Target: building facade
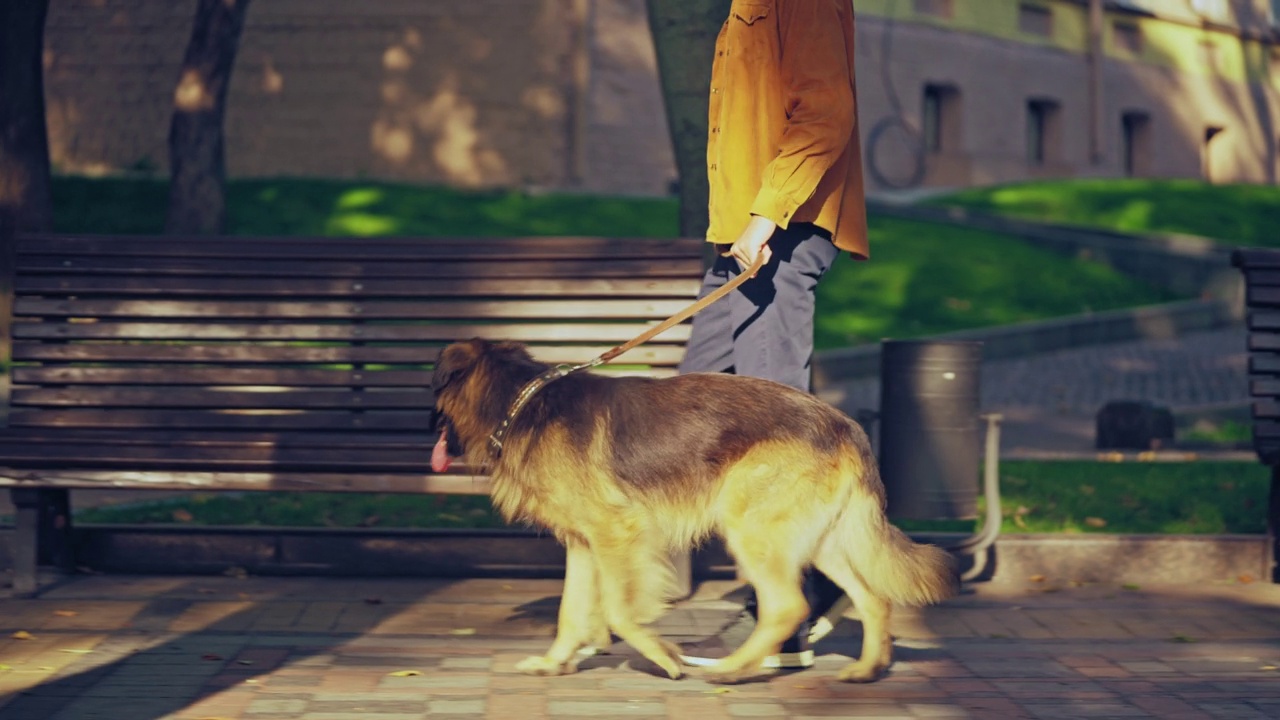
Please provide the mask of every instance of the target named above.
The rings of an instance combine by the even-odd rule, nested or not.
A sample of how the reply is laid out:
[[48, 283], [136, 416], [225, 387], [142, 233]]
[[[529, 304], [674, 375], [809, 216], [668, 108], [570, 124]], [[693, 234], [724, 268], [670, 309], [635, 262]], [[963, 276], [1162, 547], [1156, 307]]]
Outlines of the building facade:
[[[251, 5], [231, 88], [226, 125], [229, 174], [240, 177], [296, 176], [377, 179], [474, 187], [568, 189], [607, 194], [666, 195], [676, 176], [644, 0], [268, 0]], [[1118, 176], [1205, 177], [1218, 182], [1276, 182], [1280, 119], [1280, 0], [1104, 0], [1091, 16], [1090, 0], [853, 0], [858, 19], [858, 91], [870, 189], [984, 184], [1042, 177]], [[60, 0], [51, 4], [46, 37], [46, 92], [52, 158], [57, 172], [164, 174], [169, 113], [195, 3], [187, 0]]]

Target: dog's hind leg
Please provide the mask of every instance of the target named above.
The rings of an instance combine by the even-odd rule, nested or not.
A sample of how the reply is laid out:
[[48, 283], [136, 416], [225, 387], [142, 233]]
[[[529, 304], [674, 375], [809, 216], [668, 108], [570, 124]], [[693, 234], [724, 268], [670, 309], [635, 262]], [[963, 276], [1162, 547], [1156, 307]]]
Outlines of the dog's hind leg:
[[[875, 681], [887, 670], [892, 661], [892, 641], [889, 626], [892, 605], [889, 601], [872, 591], [854, 569], [847, 556], [848, 550], [836, 546], [829, 537], [820, 549], [814, 563], [816, 568], [825, 574], [846, 592], [858, 610], [863, 628], [863, 646], [860, 658], [842, 668], [838, 675], [840, 681], [862, 683]], [[875, 550], [861, 548], [852, 551], [870, 552]]]
[[588, 547], [580, 542], [571, 541], [566, 544], [566, 574], [558, 618], [557, 635], [552, 645], [544, 656], [532, 656], [518, 663], [515, 668], [522, 673], [537, 675], [561, 675], [576, 672], [579, 650], [585, 646], [606, 647], [610, 644], [610, 637], [602, 615], [595, 562]]
[[800, 588], [802, 580], [801, 562], [790, 556], [786, 544], [754, 528], [737, 532], [726, 532], [726, 539], [742, 573], [755, 589], [758, 600], [757, 625], [745, 642], [727, 657], [707, 669], [704, 678], [710, 682], [725, 683], [741, 682], [761, 674], [766, 657], [779, 651], [783, 643], [793, 635], [810, 610]]

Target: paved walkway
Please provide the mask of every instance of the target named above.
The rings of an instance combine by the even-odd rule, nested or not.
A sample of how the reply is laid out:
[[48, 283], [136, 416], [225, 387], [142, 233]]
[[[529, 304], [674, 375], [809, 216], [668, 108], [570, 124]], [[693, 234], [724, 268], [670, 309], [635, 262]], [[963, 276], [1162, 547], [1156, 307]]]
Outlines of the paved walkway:
[[[1002, 447], [1004, 455], [1029, 455], [1044, 452], [1094, 452], [1095, 414], [1108, 401], [1121, 399], [1146, 400], [1181, 411], [1247, 404], [1248, 400], [1246, 330], [1239, 326], [1190, 334], [1177, 339], [1136, 341], [1084, 347], [1028, 357], [984, 362], [980, 379], [982, 412], [1001, 412], [1005, 417]], [[879, 378], [867, 378], [833, 388], [823, 396], [846, 410], [879, 407]]]
[[[518, 659], [544, 649], [553, 630], [560, 583], [542, 580], [427, 581], [258, 578], [147, 578], [81, 577], [32, 600], [0, 599], [0, 716], [8, 720], [277, 718], [399, 720], [440, 717], [475, 720], [481, 718], [663, 717], [708, 720], [743, 717], [1012, 718], [1280, 718], [1280, 587], [1260, 584], [1195, 587], [1077, 587], [1054, 578], [1021, 579], [1015, 585], [987, 585], [937, 608], [896, 617], [897, 661], [887, 679], [864, 687], [837, 683], [834, 671], [856, 652], [858, 624], [850, 619], [822, 646], [816, 668], [748, 685], [716, 688], [692, 677], [676, 682], [656, 676], [624, 646], [586, 663], [580, 674], [558, 678], [525, 677], [512, 670]], [[733, 614], [732, 583], [708, 583], [660, 623], [674, 640], [711, 633]]]

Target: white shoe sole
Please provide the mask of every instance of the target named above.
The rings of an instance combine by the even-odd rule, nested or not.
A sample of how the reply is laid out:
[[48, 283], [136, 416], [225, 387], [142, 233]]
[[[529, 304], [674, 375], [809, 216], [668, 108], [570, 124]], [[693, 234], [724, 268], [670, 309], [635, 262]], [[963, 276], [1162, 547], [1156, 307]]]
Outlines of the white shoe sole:
[[[801, 669], [813, 667], [815, 660], [815, 654], [811, 649], [796, 653], [783, 653], [767, 656], [763, 664], [764, 669]], [[684, 665], [694, 667], [708, 667], [716, 665], [722, 659], [681, 655], [680, 660]]]

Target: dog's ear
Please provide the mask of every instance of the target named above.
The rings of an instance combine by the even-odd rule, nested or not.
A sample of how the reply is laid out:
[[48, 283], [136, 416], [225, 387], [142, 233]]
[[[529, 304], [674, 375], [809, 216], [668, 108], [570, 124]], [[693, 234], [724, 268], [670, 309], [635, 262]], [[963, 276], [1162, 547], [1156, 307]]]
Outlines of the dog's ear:
[[517, 342], [499, 342], [490, 346], [490, 351], [495, 355], [501, 357], [528, 362], [533, 360], [526, 346]]
[[488, 348], [488, 343], [479, 339], [474, 339], [469, 341], [451, 344], [442, 351], [436, 363], [432, 379], [432, 388], [437, 395], [446, 387], [457, 382], [467, 375], [477, 362], [479, 357]]

